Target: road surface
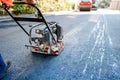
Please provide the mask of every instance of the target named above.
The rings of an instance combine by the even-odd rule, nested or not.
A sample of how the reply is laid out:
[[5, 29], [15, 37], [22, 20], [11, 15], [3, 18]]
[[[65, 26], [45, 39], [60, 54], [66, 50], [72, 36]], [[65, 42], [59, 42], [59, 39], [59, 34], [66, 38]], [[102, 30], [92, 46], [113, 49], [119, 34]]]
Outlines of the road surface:
[[[44, 56], [37, 54], [33, 54], [23, 45], [28, 44], [29, 44], [28, 39], [28, 37], [13, 21], [5, 22], [0, 23], [0, 52], [4, 58], [4, 59], [8, 59], [13, 62], [12, 63], [7, 75], [4, 79], [5, 80], [120, 80], [120, 14], [82, 14], [79, 12], [71, 12], [71, 13], [59, 15], [53, 15], [47, 16], [45, 17], [47, 21], [56, 21], [63, 27], [64, 31], [64, 39], [65, 47], [61, 54], [58, 56]], [[22, 22], [22, 24], [27, 30], [28, 28], [27, 23]], [[30, 24], [34, 24], [36, 23], [32, 23]]]

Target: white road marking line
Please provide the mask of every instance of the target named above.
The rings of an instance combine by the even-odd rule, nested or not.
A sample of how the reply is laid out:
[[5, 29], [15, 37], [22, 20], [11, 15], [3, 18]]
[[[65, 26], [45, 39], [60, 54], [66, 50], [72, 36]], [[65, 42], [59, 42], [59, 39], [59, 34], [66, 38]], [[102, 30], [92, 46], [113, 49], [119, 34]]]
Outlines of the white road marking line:
[[100, 80], [101, 76], [101, 73], [102, 69], [100, 67], [99, 71], [99, 75], [98, 77]]
[[87, 63], [84, 68], [82, 73], [84, 74], [82, 75], [85, 75], [88, 65]]

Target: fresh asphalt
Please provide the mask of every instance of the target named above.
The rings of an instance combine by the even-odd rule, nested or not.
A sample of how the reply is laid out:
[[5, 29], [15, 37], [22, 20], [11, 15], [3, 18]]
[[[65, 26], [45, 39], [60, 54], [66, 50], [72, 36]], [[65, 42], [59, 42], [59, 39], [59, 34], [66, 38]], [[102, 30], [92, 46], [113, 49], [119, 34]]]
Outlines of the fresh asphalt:
[[[65, 47], [64, 49], [59, 56], [44, 56], [37, 54], [33, 54], [23, 45], [28, 44], [29, 44], [28, 39], [29, 39], [27, 35], [19, 28], [13, 20], [0, 22], [0, 52], [5, 60], [6, 59], [11, 60], [12, 64], [7, 75], [4, 79], [5, 80], [120, 80], [120, 27], [120, 14], [85, 14], [88, 12], [86, 12], [82, 14], [79, 12], [69, 12], [71, 13], [63, 14], [46, 16], [45, 19], [48, 21], [56, 21], [63, 27], [64, 31], [64, 39]], [[27, 23], [23, 22], [21, 23], [27, 30], [29, 29], [28, 24], [36, 24], [34, 23]]]

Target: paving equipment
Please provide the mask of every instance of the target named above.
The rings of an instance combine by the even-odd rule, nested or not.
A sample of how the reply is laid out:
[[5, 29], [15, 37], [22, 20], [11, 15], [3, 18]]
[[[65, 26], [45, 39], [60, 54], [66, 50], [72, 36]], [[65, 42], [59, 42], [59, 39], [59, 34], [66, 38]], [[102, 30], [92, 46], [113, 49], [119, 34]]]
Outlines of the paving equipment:
[[[30, 51], [33, 53], [48, 54], [52, 55], [56, 55], [60, 54], [64, 47], [63, 38], [63, 30], [61, 26], [57, 23], [52, 21], [53, 22], [46, 22], [46, 21], [40, 10], [35, 3], [37, 2], [34, 0], [27, 0], [20, 2], [22, 1], [13, 2], [13, 0], [1, 0], [2, 4], [2, 6], [4, 9], [12, 18], [18, 25], [26, 34], [29, 38], [29, 43], [31, 44], [27, 45], [24, 45], [28, 48], [30, 48]], [[14, 4], [20, 5], [24, 4], [22, 5], [27, 5], [31, 6], [36, 9], [37, 12], [36, 17], [32, 18], [26, 17], [22, 17], [14, 16], [9, 10], [10, 7], [13, 6], [14, 6]], [[34, 22], [37, 24], [33, 25], [29, 25], [30, 29], [28, 30], [27, 30], [21, 25], [20, 21], [30, 22]]]

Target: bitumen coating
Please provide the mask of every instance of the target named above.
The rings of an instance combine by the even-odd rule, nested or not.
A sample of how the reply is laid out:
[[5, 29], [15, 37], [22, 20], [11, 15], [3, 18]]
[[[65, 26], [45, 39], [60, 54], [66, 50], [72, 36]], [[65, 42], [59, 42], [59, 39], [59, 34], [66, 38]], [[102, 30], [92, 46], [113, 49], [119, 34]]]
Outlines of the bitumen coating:
[[[37, 54], [32, 54], [29, 49], [28, 49], [23, 45], [28, 44], [29, 44], [29, 38], [18, 26], [14, 21], [6, 22], [0, 22], [0, 52], [4, 59], [8, 59], [12, 62], [11, 66], [3, 80], [120, 80], [120, 27], [120, 14], [114, 12], [114, 14], [109, 13], [105, 14], [103, 12], [104, 10], [96, 12], [75, 12], [59, 13], [47, 14], [51, 16], [45, 16], [46, 21], [55, 21], [59, 23], [59, 25], [63, 27], [64, 33], [64, 38], [63, 40], [65, 45], [64, 49], [59, 56], [45, 56]], [[37, 23], [29, 23], [21, 22], [25, 29], [29, 31], [29, 29], [28, 25], [33, 25]], [[93, 14], [95, 13], [102, 13], [100, 14]]]

